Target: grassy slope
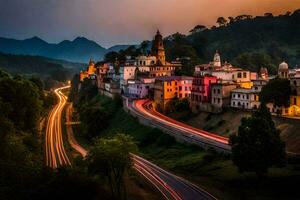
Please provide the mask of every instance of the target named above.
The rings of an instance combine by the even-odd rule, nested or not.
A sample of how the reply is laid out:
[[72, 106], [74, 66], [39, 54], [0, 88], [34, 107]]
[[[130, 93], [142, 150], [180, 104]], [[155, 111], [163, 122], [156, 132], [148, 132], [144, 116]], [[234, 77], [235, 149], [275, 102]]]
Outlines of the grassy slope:
[[[174, 172], [196, 183], [221, 199], [295, 199], [300, 198], [300, 194], [297, 193], [296, 183], [300, 181], [300, 169], [294, 166], [290, 166], [280, 169], [271, 169], [269, 175], [262, 180], [258, 180], [253, 173], [239, 174], [236, 168], [229, 158], [219, 155], [209, 151], [204, 151], [198, 147], [185, 144], [179, 144], [165, 134], [158, 130], [144, 126], [138, 123], [137, 119], [124, 112], [121, 108], [117, 108], [114, 113], [110, 121], [109, 128], [100, 134], [110, 135], [116, 132], [123, 132], [132, 136], [139, 142], [140, 154], [164, 168]], [[101, 97], [100, 101], [103, 106], [108, 109], [112, 109], [111, 101], [105, 97]]]
[[[200, 113], [197, 115], [186, 113], [171, 113], [170, 117], [177, 119], [197, 128], [203, 129], [212, 132], [225, 136], [229, 136], [231, 134], [235, 134], [238, 132], [238, 128], [242, 117], [246, 117], [252, 114], [249, 112], [237, 110], [229, 110], [220, 114], [212, 114], [204, 112]], [[286, 143], [287, 150], [291, 152], [300, 153], [300, 136], [298, 133], [300, 129], [300, 124], [299, 120], [293, 119], [282, 118], [274, 116], [273, 115], [273, 119], [277, 128], [281, 130], [281, 135], [283, 139]]]

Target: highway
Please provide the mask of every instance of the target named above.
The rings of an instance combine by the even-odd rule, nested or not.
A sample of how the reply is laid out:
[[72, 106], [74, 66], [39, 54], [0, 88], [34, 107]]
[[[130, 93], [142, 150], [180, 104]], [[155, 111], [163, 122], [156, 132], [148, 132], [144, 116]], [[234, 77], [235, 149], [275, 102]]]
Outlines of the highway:
[[[197, 186], [183, 179], [160, 168], [154, 164], [144, 159], [137, 155], [131, 154], [133, 168], [142, 176], [158, 189], [164, 197], [168, 200], [212, 200], [216, 198], [211, 195], [207, 192], [201, 189]], [[71, 124], [72, 107], [69, 105], [66, 110], [67, 132], [70, 143], [72, 147], [84, 157], [86, 157], [89, 152], [80, 146], [73, 135]]]
[[216, 200], [216, 198], [204, 190], [200, 188], [192, 183], [179, 177], [164, 170], [152, 163], [136, 155], [132, 155], [133, 165], [135, 169], [149, 181], [164, 195], [166, 199], [183, 200]]
[[73, 148], [83, 156], [81, 157], [86, 157], [88, 151], [85, 149], [80, 145], [78, 143], [75, 138], [73, 133], [72, 124], [77, 124], [71, 122], [71, 118], [73, 110], [73, 108], [72, 103], [71, 103], [67, 105], [66, 112], [66, 127], [67, 131], [68, 141], [72, 147]]
[[173, 131], [171, 132], [178, 132], [182, 134], [188, 140], [192, 141], [197, 143], [198, 142], [206, 146], [221, 150], [230, 154], [231, 148], [228, 142], [228, 138], [220, 136], [219, 135], [202, 130], [193, 127], [168, 117], [154, 110], [152, 106], [152, 101], [145, 99], [142, 100], [137, 100], [133, 102], [131, 108], [135, 113], [144, 118], [152, 122], [159, 127], [163, 127]]
[[54, 90], [54, 92], [58, 98], [58, 103], [52, 110], [49, 115], [49, 116], [46, 129], [45, 140], [46, 163], [47, 166], [51, 168], [55, 169], [61, 166], [71, 165], [71, 163], [68, 157], [64, 147], [62, 135], [61, 120], [61, 118], [62, 112], [67, 100], [67, 98], [61, 91], [70, 87], [71, 86], [64, 86], [66, 87], [61, 87]]

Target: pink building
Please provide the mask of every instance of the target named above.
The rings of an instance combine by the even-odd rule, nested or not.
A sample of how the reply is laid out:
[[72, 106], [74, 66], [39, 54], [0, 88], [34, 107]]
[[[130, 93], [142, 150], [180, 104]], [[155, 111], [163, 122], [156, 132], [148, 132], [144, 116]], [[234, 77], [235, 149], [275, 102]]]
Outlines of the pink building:
[[207, 104], [210, 104], [211, 100], [211, 88], [213, 83], [217, 83], [217, 77], [209, 75], [204, 75], [195, 74], [193, 80], [191, 95], [191, 106], [193, 110], [210, 110], [203, 107], [206, 107], [203, 105]]
[[179, 99], [184, 98], [189, 98], [191, 97], [192, 83], [193, 78], [191, 77], [185, 76], [181, 76], [183, 77], [178, 78], [177, 82], [178, 86], [178, 97]]

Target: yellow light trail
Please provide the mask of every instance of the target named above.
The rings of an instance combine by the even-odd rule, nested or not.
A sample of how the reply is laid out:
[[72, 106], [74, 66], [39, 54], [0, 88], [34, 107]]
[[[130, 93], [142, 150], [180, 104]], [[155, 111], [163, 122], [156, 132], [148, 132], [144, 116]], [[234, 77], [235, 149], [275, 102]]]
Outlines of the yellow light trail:
[[46, 159], [46, 165], [54, 169], [58, 168], [58, 167], [67, 165], [71, 165], [71, 163], [69, 159], [65, 150], [62, 137], [61, 120], [62, 111], [67, 101], [67, 98], [61, 91], [70, 87], [71, 86], [64, 86], [66, 87], [61, 87], [54, 90], [54, 91], [57, 96], [59, 100], [58, 104], [56, 105], [50, 113], [47, 124], [45, 139]]

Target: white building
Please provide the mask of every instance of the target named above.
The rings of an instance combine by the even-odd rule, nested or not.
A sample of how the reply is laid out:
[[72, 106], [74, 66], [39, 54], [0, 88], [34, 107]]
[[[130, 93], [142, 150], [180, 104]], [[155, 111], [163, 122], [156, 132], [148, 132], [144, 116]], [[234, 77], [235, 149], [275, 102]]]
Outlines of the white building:
[[231, 91], [237, 88], [238, 86], [238, 84], [230, 83], [216, 83], [211, 85], [211, 103], [214, 107], [219, 109], [221, 112], [221, 109], [225, 107], [230, 106], [231, 95]]
[[235, 108], [248, 109], [256, 109], [258, 108], [260, 104], [259, 99], [259, 95], [258, 97], [259, 92], [252, 89], [239, 88], [231, 91], [231, 107]]
[[128, 84], [126, 88], [126, 92], [125, 95], [131, 98], [136, 98], [140, 99], [148, 97], [149, 91], [152, 88], [154, 88], [154, 84], [155, 80], [154, 78], [143, 78], [145, 79], [135, 80], [130, 80], [129, 79]]

